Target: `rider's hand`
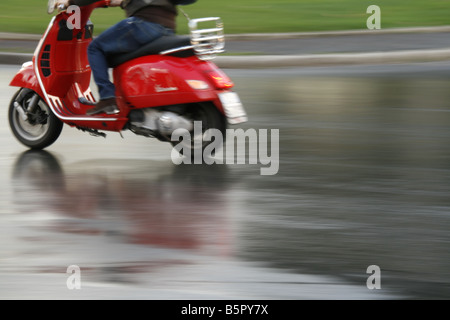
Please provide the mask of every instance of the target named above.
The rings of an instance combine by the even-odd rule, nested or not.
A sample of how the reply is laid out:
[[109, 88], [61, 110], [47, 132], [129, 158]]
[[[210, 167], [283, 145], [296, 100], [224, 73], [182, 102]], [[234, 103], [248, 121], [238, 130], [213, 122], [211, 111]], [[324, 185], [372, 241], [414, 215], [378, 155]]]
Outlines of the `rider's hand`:
[[112, 7], [116, 7], [120, 6], [123, 1], [124, 0], [111, 0], [110, 5], [108, 6]]
[[55, 4], [56, 8], [59, 8], [60, 5], [64, 6], [64, 8], [70, 7], [69, 6], [69, 1], [71, 0], [56, 0]]

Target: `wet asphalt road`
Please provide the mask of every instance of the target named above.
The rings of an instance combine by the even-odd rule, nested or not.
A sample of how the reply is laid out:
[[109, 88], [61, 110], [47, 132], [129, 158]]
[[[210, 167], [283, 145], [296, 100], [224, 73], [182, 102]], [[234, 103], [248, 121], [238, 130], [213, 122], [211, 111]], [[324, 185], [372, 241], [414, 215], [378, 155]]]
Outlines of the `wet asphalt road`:
[[[107, 139], [93, 137], [66, 126], [59, 140], [44, 152], [27, 152], [10, 133], [6, 118], [8, 102], [16, 89], [7, 86], [18, 66], [1, 66], [0, 87], [3, 115], [0, 119], [0, 285], [0, 299], [308, 299], [450, 299], [450, 146], [450, 62], [411, 65], [257, 70], [225, 70], [233, 79], [250, 117], [243, 129], [279, 129], [279, 171], [275, 176], [260, 175], [261, 164], [196, 165], [174, 166], [170, 160], [170, 145], [125, 133], [123, 139], [117, 134], [109, 134]], [[69, 290], [66, 285], [70, 264], [81, 267], [81, 290]], [[367, 268], [372, 265], [380, 266], [381, 289], [369, 290]]]

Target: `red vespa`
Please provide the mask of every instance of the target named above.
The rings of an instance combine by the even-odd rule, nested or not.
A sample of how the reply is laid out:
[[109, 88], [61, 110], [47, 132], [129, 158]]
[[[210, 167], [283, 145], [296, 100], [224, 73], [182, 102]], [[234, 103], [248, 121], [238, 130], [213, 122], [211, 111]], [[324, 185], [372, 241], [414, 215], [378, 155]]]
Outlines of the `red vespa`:
[[[207, 129], [218, 129], [225, 136], [227, 126], [247, 122], [246, 112], [238, 96], [232, 89], [234, 85], [230, 78], [211, 61], [224, 50], [223, 24], [219, 18], [189, 19], [190, 36], [164, 36], [132, 53], [110, 58], [119, 110], [119, 114], [87, 116], [85, 111], [97, 103], [90, 89], [91, 71], [87, 56], [87, 48], [93, 37], [93, 25], [89, 18], [94, 9], [108, 6], [110, 0], [104, 0], [79, 8], [79, 23], [77, 28], [69, 24], [71, 17], [70, 10], [60, 7], [57, 15], [53, 17], [34, 54], [32, 61], [25, 63], [9, 85], [20, 88], [13, 98], [9, 108], [9, 121], [13, 133], [20, 142], [31, 149], [43, 149], [55, 142], [60, 134], [64, 123], [70, 126], [97, 136], [106, 136], [105, 132], [120, 132], [126, 130], [148, 137], [154, 137], [174, 145], [180, 143], [171, 141], [171, 136], [174, 131], [181, 128], [191, 132], [192, 140], [189, 148], [197, 148], [194, 126], [194, 122], [201, 121], [203, 134], [207, 134]], [[48, 11], [51, 15], [55, 9], [55, 0], [49, 0]], [[204, 149], [211, 142], [204, 138], [201, 145]], [[209, 28], [198, 28], [206, 24]]]

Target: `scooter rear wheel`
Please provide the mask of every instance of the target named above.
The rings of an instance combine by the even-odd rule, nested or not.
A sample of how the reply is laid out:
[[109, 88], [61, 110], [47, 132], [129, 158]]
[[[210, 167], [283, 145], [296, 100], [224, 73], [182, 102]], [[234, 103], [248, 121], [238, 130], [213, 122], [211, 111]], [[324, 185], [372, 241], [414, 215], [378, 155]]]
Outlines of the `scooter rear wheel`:
[[[10, 127], [15, 137], [24, 145], [32, 149], [43, 149], [49, 146], [55, 142], [59, 136], [62, 130], [63, 124], [53, 113], [48, 106], [40, 97], [36, 97], [36, 93], [30, 89], [23, 88], [16, 93], [12, 99], [9, 108], [9, 121]], [[38, 100], [33, 110], [29, 110], [34, 96]]]
[[[192, 161], [196, 160], [196, 164], [201, 159], [195, 159], [196, 155], [201, 154], [203, 157], [203, 153], [206, 148], [213, 143], [215, 148], [211, 149], [213, 154], [217, 149], [222, 147], [226, 139], [227, 122], [225, 116], [211, 103], [200, 103], [196, 104], [190, 105], [184, 116], [190, 119], [194, 123], [201, 123], [201, 131], [193, 130], [190, 134], [190, 141], [184, 141], [179, 142], [172, 141], [171, 143], [181, 155], [188, 156], [183, 152], [189, 150], [190, 156]], [[220, 131], [221, 137], [220, 141], [211, 140], [210, 129], [214, 129]], [[205, 159], [201, 158], [202, 164]], [[196, 141], [201, 141], [201, 143], [196, 143]]]

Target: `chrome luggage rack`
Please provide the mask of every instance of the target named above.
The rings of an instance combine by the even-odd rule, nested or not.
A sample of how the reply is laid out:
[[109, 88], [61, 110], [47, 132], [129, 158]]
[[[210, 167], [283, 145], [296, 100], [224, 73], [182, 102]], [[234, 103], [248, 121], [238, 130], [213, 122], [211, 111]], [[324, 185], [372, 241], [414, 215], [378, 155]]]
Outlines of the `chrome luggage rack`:
[[[191, 39], [191, 43], [196, 54], [201, 60], [211, 60], [215, 58], [217, 54], [225, 52], [225, 41], [223, 25], [221, 18], [217, 17], [210, 17], [206, 18], [190, 19], [189, 26]], [[210, 28], [199, 29], [199, 24], [204, 24], [209, 22], [208, 27]]]

